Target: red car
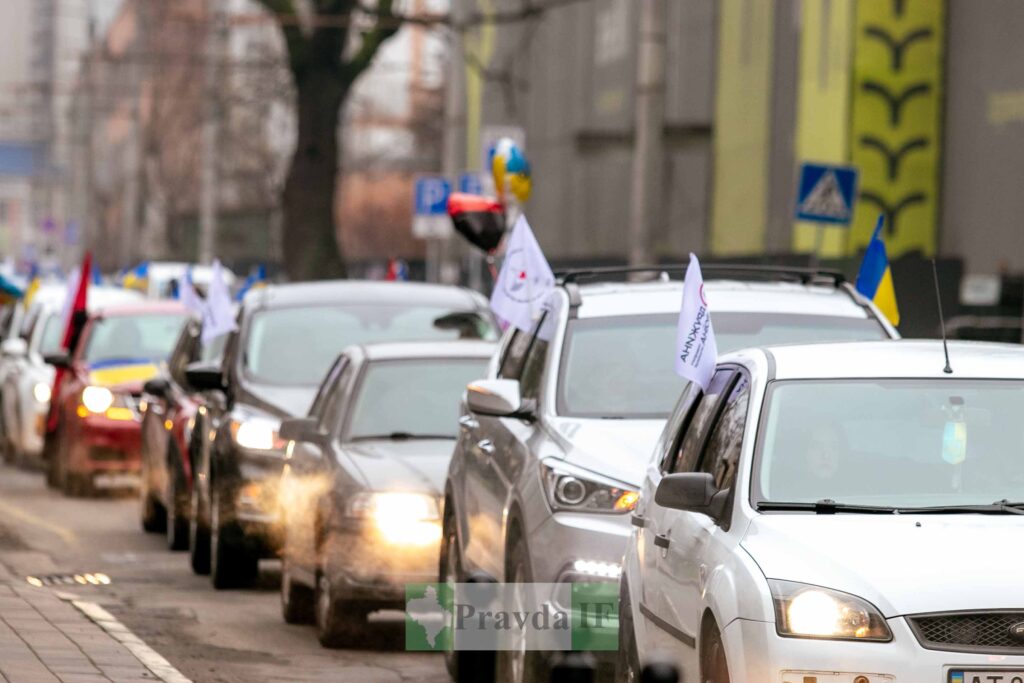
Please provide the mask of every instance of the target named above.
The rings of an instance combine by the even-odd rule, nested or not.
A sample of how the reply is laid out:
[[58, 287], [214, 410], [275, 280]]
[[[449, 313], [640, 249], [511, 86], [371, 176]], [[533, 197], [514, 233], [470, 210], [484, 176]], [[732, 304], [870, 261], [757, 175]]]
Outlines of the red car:
[[54, 397], [56, 416], [55, 428], [48, 436], [48, 482], [68, 494], [85, 495], [98, 488], [134, 487], [138, 481], [141, 436], [139, 402], [144, 382], [156, 376], [165, 362], [189, 316], [185, 308], [175, 302], [149, 302], [107, 308], [90, 313], [74, 348], [67, 355], [47, 357], [47, 361], [65, 370]]

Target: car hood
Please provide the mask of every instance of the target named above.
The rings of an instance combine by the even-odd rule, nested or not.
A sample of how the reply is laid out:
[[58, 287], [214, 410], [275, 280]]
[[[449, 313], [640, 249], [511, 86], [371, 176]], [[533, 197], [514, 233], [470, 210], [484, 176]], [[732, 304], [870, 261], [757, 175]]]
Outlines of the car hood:
[[1019, 574], [1024, 563], [1024, 544], [1007, 541], [1024, 533], [1024, 515], [843, 515], [771, 514], [758, 516], [748, 528], [742, 544], [768, 578], [814, 584], [857, 595], [875, 604], [886, 617], [929, 612], [983, 609], [1024, 608], [1024, 585]]
[[605, 476], [639, 489], [647, 464], [664, 427], [665, 419], [599, 419], [555, 418], [548, 423], [553, 437], [561, 446], [564, 460], [571, 464]]
[[317, 386], [301, 386], [255, 385], [245, 388], [245, 396], [240, 398], [240, 402], [252, 405], [269, 413], [279, 418], [305, 416], [309, 411], [317, 392]]
[[345, 454], [368, 490], [379, 491], [395, 490], [425, 492], [440, 496], [443, 490], [449, 462], [455, 445], [455, 439], [421, 439], [399, 440], [382, 439], [354, 442], [345, 445]]

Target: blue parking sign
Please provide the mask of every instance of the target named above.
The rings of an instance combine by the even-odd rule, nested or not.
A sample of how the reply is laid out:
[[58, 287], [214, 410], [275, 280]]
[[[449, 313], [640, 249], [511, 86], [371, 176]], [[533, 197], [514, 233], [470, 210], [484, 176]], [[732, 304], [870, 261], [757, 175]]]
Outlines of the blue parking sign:
[[848, 226], [852, 218], [857, 190], [858, 170], [854, 167], [812, 163], [803, 163], [801, 167], [796, 207], [796, 218], [800, 220]]
[[459, 191], [465, 193], [479, 195], [483, 193], [483, 182], [480, 174], [475, 172], [465, 172], [459, 175], [458, 184]]
[[449, 181], [441, 176], [421, 176], [416, 180], [415, 189], [415, 214], [428, 216], [443, 215], [447, 214], [447, 201], [451, 190]]

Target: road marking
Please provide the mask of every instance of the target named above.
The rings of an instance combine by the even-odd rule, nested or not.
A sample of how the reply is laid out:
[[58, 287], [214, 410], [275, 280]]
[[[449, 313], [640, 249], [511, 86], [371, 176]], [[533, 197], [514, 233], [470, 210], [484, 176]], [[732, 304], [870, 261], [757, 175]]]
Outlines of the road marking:
[[161, 655], [146, 644], [113, 616], [98, 604], [74, 599], [76, 596], [58, 592], [59, 597], [66, 600], [130, 651], [141, 663], [161, 681], [165, 683], [193, 683], [172, 665]]
[[0, 511], [4, 512], [8, 515], [23, 522], [46, 530], [56, 535], [68, 544], [73, 545], [78, 545], [78, 540], [76, 534], [69, 528], [59, 525], [25, 511], [18, 507], [0, 501]]

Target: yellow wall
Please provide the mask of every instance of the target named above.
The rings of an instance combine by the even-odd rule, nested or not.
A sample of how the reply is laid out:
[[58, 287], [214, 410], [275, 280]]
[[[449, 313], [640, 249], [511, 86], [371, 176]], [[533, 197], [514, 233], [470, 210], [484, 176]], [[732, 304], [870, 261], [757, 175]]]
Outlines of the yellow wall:
[[711, 252], [718, 256], [761, 253], [764, 249], [767, 202], [767, 179], [770, 144], [772, 60], [773, 52], [774, 2], [759, 0], [720, 0], [719, 7], [718, 69], [714, 129], [714, 188], [712, 206]]

